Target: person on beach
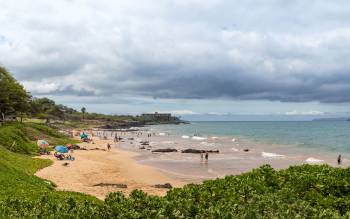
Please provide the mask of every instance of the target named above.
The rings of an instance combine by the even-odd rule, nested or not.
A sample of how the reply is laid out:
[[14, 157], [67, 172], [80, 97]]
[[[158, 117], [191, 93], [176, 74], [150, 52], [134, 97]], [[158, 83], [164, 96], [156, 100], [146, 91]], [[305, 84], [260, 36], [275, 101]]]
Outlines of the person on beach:
[[341, 155], [340, 153], [337, 159], [338, 166], [339, 165], [341, 165], [342, 161]]
[[205, 161], [208, 162], [208, 157], [209, 155], [207, 151], [205, 154]]
[[110, 151], [111, 147], [111, 146], [108, 142], [107, 144], [107, 150]]
[[203, 162], [203, 160], [204, 156], [202, 152], [200, 154], [201, 162]]

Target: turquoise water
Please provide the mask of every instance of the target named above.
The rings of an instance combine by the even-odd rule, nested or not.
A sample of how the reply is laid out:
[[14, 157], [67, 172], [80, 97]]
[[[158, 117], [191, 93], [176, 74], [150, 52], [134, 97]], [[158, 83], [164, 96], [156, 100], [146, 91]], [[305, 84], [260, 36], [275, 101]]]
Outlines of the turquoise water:
[[342, 121], [311, 121], [293, 122], [287, 121], [289, 122], [195, 122], [185, 125], [161, 125], [159, 130], [166, 131], [180, 135], [187, 135], [191, 136], [198, 133], [201, 136], [229, 136], [245, 138], [259, 142], [266, 143], [286, 145], [292, 145], [302, 149], [307, 149], [328, 152], [341, 152], [350, 153], [350, 122]]

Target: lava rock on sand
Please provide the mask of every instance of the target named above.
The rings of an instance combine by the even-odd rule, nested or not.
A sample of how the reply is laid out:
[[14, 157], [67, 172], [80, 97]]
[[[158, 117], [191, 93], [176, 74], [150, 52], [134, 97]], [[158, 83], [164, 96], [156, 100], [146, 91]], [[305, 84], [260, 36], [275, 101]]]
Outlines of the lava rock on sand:
[[152, 187], [158, 188], [162, 188], [171, 189], [173, 188], [171, 184], [170, 183], [167, 183], [163, 184], [157, 184]]
[[118, 188], [127, 188], [127, 185], [125, 184], [120, 184], [106, 183], [98, 183], [100, 184], [96, 184], [92, 186], [99, 186], [101, 187], [110, 186]]
[[156, 149], [151, 151], [154, 152], [160, 152], [164, 153], [169, 152], [177, 152], [177, 149], [165, 148], [167, 149]]
[[219, 150], [207, 150], [191, 149], [184, 149], [186, 150], [182, 150], [181, 153], [219, 153]]

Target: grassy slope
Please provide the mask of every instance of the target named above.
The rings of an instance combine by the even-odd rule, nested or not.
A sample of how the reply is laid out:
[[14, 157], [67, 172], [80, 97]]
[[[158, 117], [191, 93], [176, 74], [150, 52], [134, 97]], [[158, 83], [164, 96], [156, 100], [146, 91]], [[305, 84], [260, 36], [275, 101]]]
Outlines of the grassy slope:
[[[37, 147], [30, 139], [45, 131], [46, 138], [50, 143], [57, 144], [61, 144], [73, 141], [52, 129], [39, 124], [20, 124], [16, 123], [6, 125], [0, 128], [0, 201], [2, 200], [7, 203], [11, 203], [11, 200], [41, 200], [44, 196], [44, 198], [64, 203], [68, 201], [68, 200], [80, 203], [85, 202], [86, 199], [93, 204], [100, 204], [101, 202], [94, 197], [72, 192], [60, 192], [54, 191], [54, 186], [52, 183], [39, 178], [33, 175], [36, 171], [51, 164], [51, 160], [38, 159], [31, 157], [36, 153]], [[16, 216], [17, 209], [13, 209], [14, 212], [8, 214], [8, 216]], [[15, 140], [16, 144], [12, 144]], [[1, 211], [1, 203], [0, 205], [0, 213]]]

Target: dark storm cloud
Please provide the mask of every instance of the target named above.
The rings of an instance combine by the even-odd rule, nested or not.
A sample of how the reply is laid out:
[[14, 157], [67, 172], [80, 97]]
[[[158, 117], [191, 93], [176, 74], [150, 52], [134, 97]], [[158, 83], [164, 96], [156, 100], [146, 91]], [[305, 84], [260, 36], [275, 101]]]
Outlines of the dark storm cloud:
[[290, 83], [287, 78], [282, 81], [272, 81], [261, 78], [249, 78], [245, 76], [238, 76], [231, 78], [216, 76], [207, 75], [203, 76], [196, 76], [171, 78], [157, 83], [152, 82], [143, 86], [132, 89], [139, 92], [144, 95], [151, 95], [156, 98], [188, 98], [199, 99], [225, 97], [229, 99], [246, 100], [264, 100], [288, 102], [301, 102], [318, 101], [328, 103], [350, 102], [350, 97], [346, 94], [350, 92], [350, 76], [345, 77], [342, 81], [329, 77], [314, 81], [305, 85], [302, 78], [296, 83]]
[[114, 2], [106, 1], [63, 1], [52, 3], [44, 1], [29, 2], [17, 0], [0, 3], [3, 12], [0, 16], [0, 62], [12, 71], [34, 95], [85, 96], [101, 101], [112, 101], [114, 96], [141, 96], [158, 98], [205, 99], [225, 98], [239, 100], [264, 100], [288, 102], [301, 102], [316, 101], [329, 103], [350, 102], [350, 65], [348, 61], [350, 54], [350, 3], [346, 1], [279, 1], [275, 0], [259, 1], [216, 1], [182, 0], [157, 2], [149, 0], [135, 2], [127, 1]]

